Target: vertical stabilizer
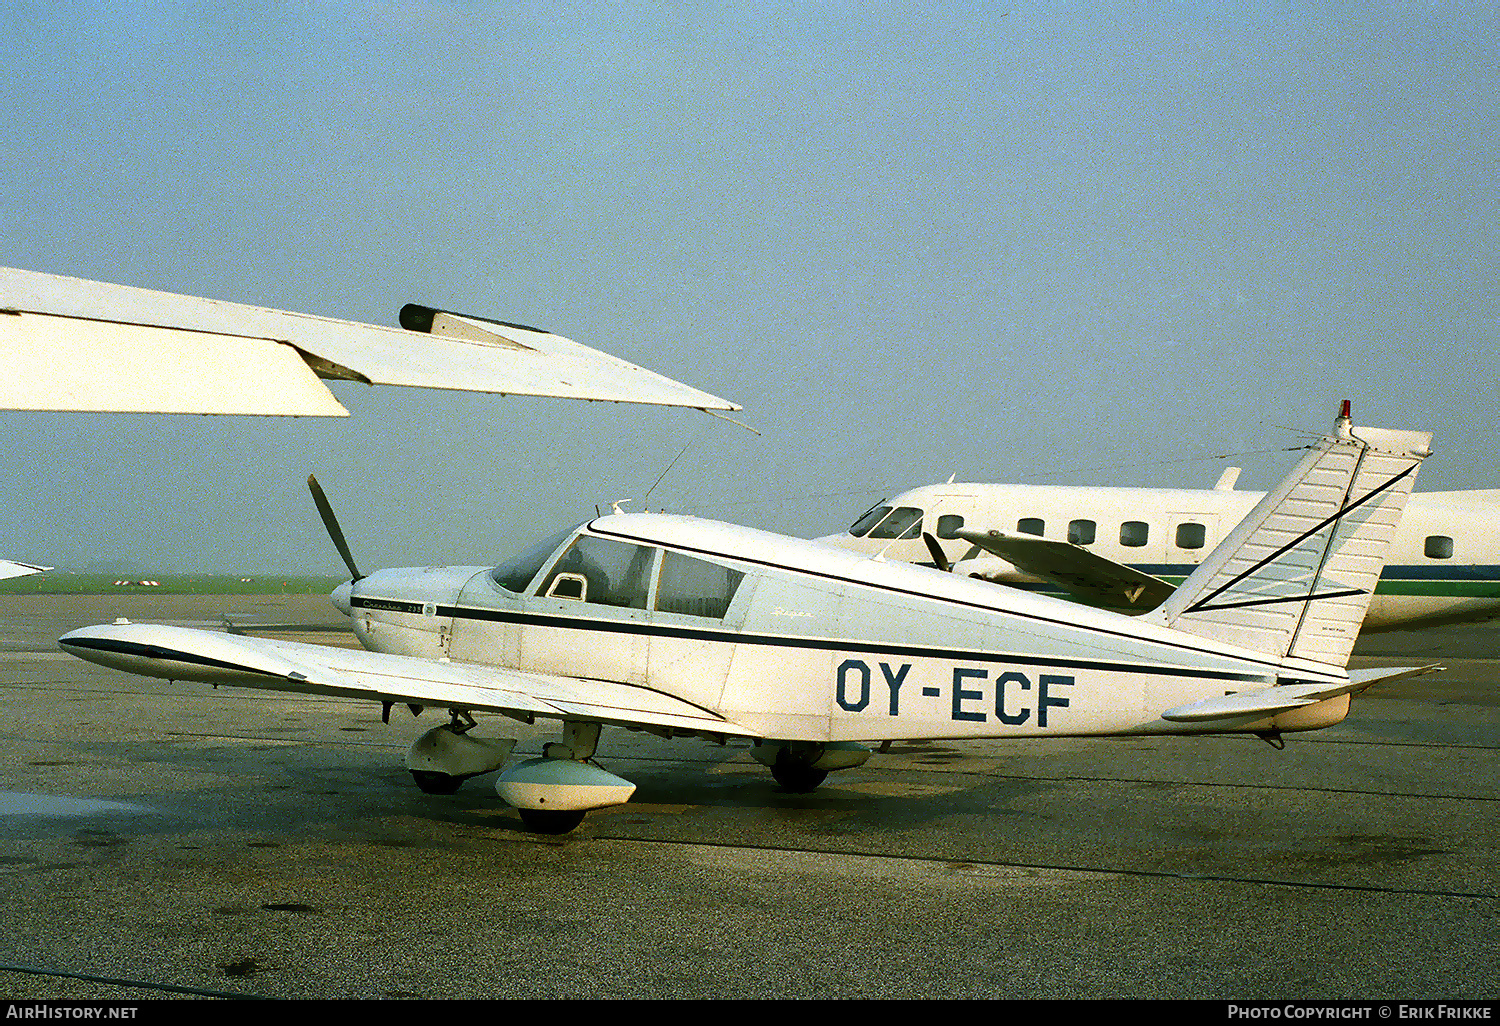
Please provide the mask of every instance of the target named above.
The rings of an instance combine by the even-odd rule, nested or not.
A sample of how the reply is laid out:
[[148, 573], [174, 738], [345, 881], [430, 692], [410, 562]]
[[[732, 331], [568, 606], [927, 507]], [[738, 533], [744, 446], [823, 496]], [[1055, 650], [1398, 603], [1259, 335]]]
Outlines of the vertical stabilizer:
[[1279, 659], [1301, 659], [1343, 670], [1357, 637], [1421, 460], [1429, 453], [1430, 433], [1351, 426], [1347, 400], [1332, 434], [1315, 443], [1295, 471], [1257, 505], [1159, 609], [1148, 615], [1175, 629], [1261, 652]]

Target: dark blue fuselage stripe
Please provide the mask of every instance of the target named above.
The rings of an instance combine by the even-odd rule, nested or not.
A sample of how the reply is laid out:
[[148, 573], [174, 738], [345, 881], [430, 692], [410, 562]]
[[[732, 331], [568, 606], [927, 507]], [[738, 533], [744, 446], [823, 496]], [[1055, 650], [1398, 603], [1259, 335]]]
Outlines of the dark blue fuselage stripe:
[[[596, 521], [585, 526], [602, 536], [624, 539], [636, 545], [655, 545], [698, 554], [717, 560], [730, 560], [842, 584], [857, 586], [964, 608], [981, 610], [992, 615], [1001, 615], [1087, 631], [1107, 637], [1136, 641], [1142, 640], [1136, 635], [1097, 626], [1077, 624], [1069, 621], [1018, 610], [999, 608], [992, 605], [885, 584], [845, 577], [834, 574], [680, 544], [651, 542], [632, 535], [595, 528]], [[1210, 649], [1179, 642], [1154, 641], [1150, 643], [1166, 648], [1174, 648], [1200, 655], [1218, 655]], [[1260, 658], [1237, 657], [1241, 662], [1262, 664], [1271, 671], [1279, 671], [1280, 663], [1270, 657]]]
[[[600, 620], [440, 604], [435, 607], [437, 617], [592, 631], [604, 633], [641, 635], [686, 640], [827, 651], [852, 652], [915, 658], [935, 658], [959, 661], [1064, 667], [1068, 668], [1242, 681], [1259, 681], [1270, 675], [1205, 669], [1146, 666], [1121, 662], [987, 652], [969, 650], [803, 637], [747, 634], [726, 630], [699, 629], [639, 621]], [[352, 605], [363, 605], [363, 599], [352, 599]]]

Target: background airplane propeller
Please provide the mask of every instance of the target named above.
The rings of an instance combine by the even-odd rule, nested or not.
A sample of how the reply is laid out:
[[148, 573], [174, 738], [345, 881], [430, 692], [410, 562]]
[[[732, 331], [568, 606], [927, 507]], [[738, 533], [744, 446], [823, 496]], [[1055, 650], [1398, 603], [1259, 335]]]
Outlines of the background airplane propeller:
[[952, 572], [952, 566], [946, 557], [939, 543], [931, 534], [924, 532], [922, 538], [933, 558], [937, 568], [945, 572]]

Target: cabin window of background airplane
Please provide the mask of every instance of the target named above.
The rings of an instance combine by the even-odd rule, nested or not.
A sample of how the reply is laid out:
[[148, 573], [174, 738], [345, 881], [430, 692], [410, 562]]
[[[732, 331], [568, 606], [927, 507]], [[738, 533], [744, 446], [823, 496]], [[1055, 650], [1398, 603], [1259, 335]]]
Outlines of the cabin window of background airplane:
[[941, 539], [952, 539], [958, 537], [958, 531], [963, 528], [965, 521], [963, 516], [954, 514], [939, 516], [936, 527], [936, 536]]
[[1426, 537], [1424, 553], [1427, 557], [1437, 559], [1445, 559], [1453, 557], [1453, 538], [1446, 536], [1435, 535]]
[[1045, 524], [1044, 520], [1037, 518], [1023, 518], [1017, 522], [1017, 532], [1038, 536], [1044, 535]]
[[1068, 530], [1068, 541], [1073, 544], [1080, 545], [1092, 544], [1096, 537], [1096, 524], [1093, 520], [1071, 520]]
[[724, 617], [744, 574], [732, 569], [665, 550], [658, 582], [656, 607], [659, 611], [720, 619]]
[[579, 537], [558, 560], [543, 582], [538, 594], [624, 608], [645, 609], [654, 549], [585, 535]]
[[887, 517], [868, 533], [868, 537], [879, 539], [899, 538], [904, 539], [917, 537], [920, 531], [922, 515], [921, 509], [911, 507], [898, 507]]
[[1181, 523], [1176, 527], [1175, 543], [1178, 548], [1189, 549], [1199, 549], [1204, 547], [1206, 542], [1206, 529], [1205, 525], [1193, 523]]
[[1122, 523], [1120, 531], [1120, 544], [1129, 547], [1141, 547], [1147, 544], [1149, 533], [1149, 525], [1144, 522], [1133, 521]]

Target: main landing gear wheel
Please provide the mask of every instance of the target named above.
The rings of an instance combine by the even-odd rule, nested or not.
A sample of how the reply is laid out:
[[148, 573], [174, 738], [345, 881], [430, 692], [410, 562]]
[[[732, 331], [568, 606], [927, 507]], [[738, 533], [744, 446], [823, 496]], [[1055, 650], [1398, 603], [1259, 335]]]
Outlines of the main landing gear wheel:
[[554, 835], [567, 833], [580, 825], [585, 817], [585, 811], [544, 810], [519, 808], [518, 813], [522, 823], [526, 828], [534, 832]]
[[787, 759], [780, 759], [771, 769], [772, 776], [784, 790], [793, 793], [807, 793], [816, 790], [826, 779], [829, 771], [816, 769], [806, 764]]
[[423, 792], [428, 794], [449, 795], [454, 794], [463, 782], [464, 778], [440, 772], [411, 770], [411, 775], [418, 788]]

